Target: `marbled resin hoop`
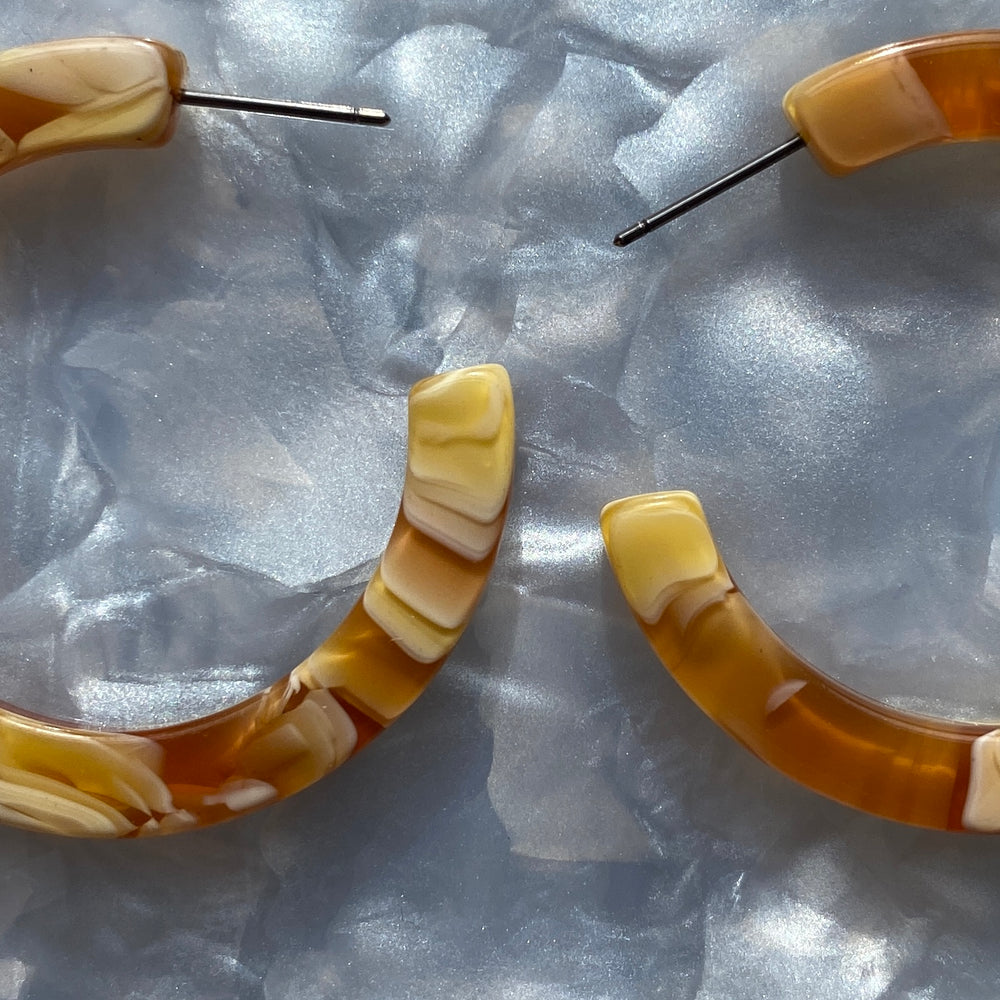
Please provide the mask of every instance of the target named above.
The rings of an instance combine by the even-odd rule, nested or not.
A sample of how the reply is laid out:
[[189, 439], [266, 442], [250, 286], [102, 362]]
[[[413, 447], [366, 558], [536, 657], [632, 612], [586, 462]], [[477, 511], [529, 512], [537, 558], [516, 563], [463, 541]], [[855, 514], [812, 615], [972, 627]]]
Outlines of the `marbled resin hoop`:
[[930, 828], [1000, 833], [1000, 729], [970, 725], [893, 710], [832, 680], [793, 652], [762, 621], [733, 582], [715, 546], [701, 505], [692, 493], [676, 491], [637, 496], [613, 502], [600, 515], [608, 556], [626, 599], [658, 656], [686, 693], [726, 731], [764, 761], [822, 795], [882, 817]]
[[[607, 505], [600, 517], [609, 558], [631, 608], [662, 661], [692, 699], [723, 728], [763, 760], [816, 791], [844, 803], [887, 818], [938, 829], [1000, 832], [1000, 729], [902, 713], [840, 685], [797, 656], [760, 619], [732, 581], [717, 552], [697, 497], [683, 491], [634, 497]], [[938, 35], [889, 45], [836, 62], [794, 85], [784, 97], [784, 109], [799, 135], [781, 146], [619, 233], [614, 242], [622, 247], [806, 145], [827, 172], [842, 175], [908, 150], [948, 143], [1000, 138], [1000, 30], [987, 30]]]
[[182, 53], [163, 42], [131, 37], [85, 37], [33, 44], [0, 52], [0, 174], [56, 154], [95, 149], [150, 149], [167, 144], [173, 133], [179, 104], [363, 125], [386, 125], [390, 117], [381, 109], [346, 105], [250, 98], [193, 91], [186, 88], [186, 60]]
[[895, 43], [842, 60], [807, 77], [788, 90], [782, 103], [787, 116], [821, 166], [831, 174], [842, 175], [899, 153], [939, 144], [1000, 139], [1000, 30], [979, 30], [933, 36]]
[[257, 696], [217, 714], [167, 728], [136, 732], [88, 732], [0, 705], [0, 820], [23, 828], [73, 836], [132, 837], [170, 833], [215, 824], [293, 794], [337, 767], [381, 732], [418, 697], [462, 634], [488, 577], [504, 523], [513, 466], [513, 404], [509, 378], [502, 366], [486, 365], [436, 376], [418, 383], [410, 393], [408, 455], [402, 503], [388, 545], [365, 592], [337, 630], [291, 674]]

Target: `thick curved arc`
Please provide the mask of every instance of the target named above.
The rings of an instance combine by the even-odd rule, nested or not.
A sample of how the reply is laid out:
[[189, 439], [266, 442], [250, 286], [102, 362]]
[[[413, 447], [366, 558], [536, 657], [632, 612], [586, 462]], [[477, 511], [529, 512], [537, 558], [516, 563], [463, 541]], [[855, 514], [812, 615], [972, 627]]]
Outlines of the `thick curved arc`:
[[[490, 573], [504, 523], [513, 468], [514, 416], [510, 380], [501, 366], [485, 365], [425, 379], [410, 392], [410, 424], [404, 498], [386, 549], [366, 591], [331, 636], [287, 677], [251, 699], [210, 716], [159, 729], [130, 732], [89, 731], [23, 713], [10, 706], [0, 706], [0, 821], [29, 829], [76, 836], [129, 837], [171, 833], [224, 821], [295, 793], [333, 770], [374, 738], [412, 704], [432, 678], [468, 623]], [[427, 498], [434, 511], [433, 537], [410, 521], [407, 497]], [[475, 522], [480, 549], [471, 553], [466, 542], [467, 522]]]
[[69, 152], [108, 148], [153, 148], [169, 141], [175, 125], [177, 101], [187, 71], [184, 55], [164, 43], [131, 37], [93, 37], [41, 43], [0, 52], [0, 174], [42, 158]]
[[984, 30], [941, 35], [888, 45], [838, 62], [800, 81], [787, 91], [783, 104], [787, 116], [825, 170], [839, 176], [894, 155], [917, 148], [951, 142], [1000, 139], [1000, 30]]
[[888, 818], [930, 828], [1000, 832], [1000, 730], [900, 712], [835, 682], [792, 651], [762, 621], [733, 582], [714, 545], [701, 506], [691, 493], [673, 492], [634, 497], [608, 504], [601, 516], [609, 559], [627, 600], [657, 654], [684, 690], [710, 717], [758, 757], [813, 790], [848, 805]]

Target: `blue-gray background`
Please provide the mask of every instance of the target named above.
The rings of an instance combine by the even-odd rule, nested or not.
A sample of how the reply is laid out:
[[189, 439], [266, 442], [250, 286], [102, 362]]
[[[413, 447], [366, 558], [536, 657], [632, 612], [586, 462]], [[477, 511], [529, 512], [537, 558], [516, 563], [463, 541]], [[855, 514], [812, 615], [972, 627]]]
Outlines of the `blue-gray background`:
[[596, 517], [608, 499], [653, 488], [684, 487], [700, 493], [734, 574], [778, 631], [821, 666], [864, 691], [897, 704], [973, 719], [999, 716], [1000, 558], [993, 557], [1000, 420], [1000, 210], [995, 146], [935, 150], [833, 181], [804, 153], [626, 252], [610, 246], [611, 233], [653, 207], [788, 137], [779, 101], [787, 85], [831, 61], [897, 38], [997, 23], [998, 4], [963, 0], [887, 5], [851, 0], [371, 0], [7, 0], [0, 15], [3, 45], [99, 32], [158, 36], [187, 52], [193, 87], [386, 106], [394, 124], [384, 132], [185, 111], [174, 141], [158, 153], [95, 153], [53, 160], [0, 178], [0, 635], [2, 699], [94, 725], [155, 725], [230, 703], [283, 674], [332, 628], [370, 571], [392, 522], [402, 477], [407, 387], [432, 371], [490, 360], [509, 366], [519, 407], [517, 482], [497, 571], [472, 626], [426, 696], [385, 736], [340, 772], [294, 799], [234, 825], [161, 842], [90, 844], [0, 830], [0, 998], [484, 998], [995, 998], [1000, 841], [926, 833], [884, 823], [820, 800], [758, 764], [690, 706], [638, 635], [604, 563]]

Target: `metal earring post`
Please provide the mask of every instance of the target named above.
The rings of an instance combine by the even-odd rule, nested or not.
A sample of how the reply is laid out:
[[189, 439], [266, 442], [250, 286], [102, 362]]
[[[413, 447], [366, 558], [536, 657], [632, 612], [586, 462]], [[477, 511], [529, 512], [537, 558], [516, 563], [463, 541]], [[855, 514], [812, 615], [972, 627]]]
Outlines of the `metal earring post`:
[[617, 234], [613, 240], [614, 246], [623, 247], [695, 208], [741, 182], [771, 166], [805, 146], [805, 140], [796, 135], [778, 147], [739, 167], [733, 171], [643, 219]]
[[223, 110], [228, 110], [332, 122], [365, 125], [384, 126], [390, 122], [390, 116], [380, 109], [342, 105], [334, 105], [283, 101], [214, 94], [181, 89], [176, 95], [177, 102], [185, 105]]

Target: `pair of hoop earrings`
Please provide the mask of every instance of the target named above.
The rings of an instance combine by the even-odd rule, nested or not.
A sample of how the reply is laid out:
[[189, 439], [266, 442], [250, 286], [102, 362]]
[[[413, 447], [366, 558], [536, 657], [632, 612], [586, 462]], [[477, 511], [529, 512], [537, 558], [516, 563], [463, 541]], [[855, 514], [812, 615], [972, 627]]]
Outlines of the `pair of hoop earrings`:
[[[255, 697], [220, 713], [168, 728], [127, 733], [87, 731], [0, 706], [0, 820], [22, 828], [74, 836], [137, 837], [205, 827], [279, 800], [311, 784], [357, 752], [412, 704], [436, 672], [469, 621], [493, 565], [505, 518], [513, 473], [514, 411], [510, 379], [499, 365], [485, 365], [427, 378], [410, 392], [407, 464], [402, 501], [387, 547], [362, 597], [333, 634], [287, 677]], [[705, 712], [758, 756], [818, 792], [877, 815], [939, 829], [1000, 831], [1000, 731], [898, 712], [838, 684], [798, 657], [771, 632], [738, 591], [715, 548], [702, 507], [692, 493], [671, 491], [617, 501], [604, 508], [600, 521], [611, 564], [638, 622], [672, 675]], [[808, 146], [827, 170], [842, 174], [897, 152], [933, 143], [1000, 136], [995, 94], [1000, 92], [1000, 32], [976, 32], [893, 45], [837, 64], [793, 86], [784, 104], [799, 134], [784, 145], [618, 235], [623, 246], [797, 149]], [[389, 121], [380, 110], [251, 100], [185, 91], [183, 56], [166, 45], [134, 39], [81, 39], [13, 50], [0, 56], [0, 172], [45, 156], [81, 148], [153, 146], [168, 141], [179, 103], [377, 124]]]

